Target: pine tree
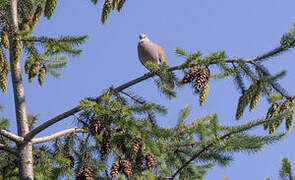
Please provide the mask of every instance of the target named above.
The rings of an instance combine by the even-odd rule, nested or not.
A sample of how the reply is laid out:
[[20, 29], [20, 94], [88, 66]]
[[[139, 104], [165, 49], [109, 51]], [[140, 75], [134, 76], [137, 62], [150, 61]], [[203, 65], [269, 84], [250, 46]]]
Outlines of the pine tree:
[[[26, 112], [24, 89], [22, 79], [21, 65], [24, 65], [24, 72], [29, 82], [33, 82], [37, 75], [40, 86], [44, 84], [48, 75], [61, 76], [58, 70], [67, 66], [68, 62], [68, 55], [77, 56], [82, 53], [80, 46], [86, 42], [88, 35], [76, 36], [64, 35], [57, 37], [35, 36], [34, 30], [42, 14], [49, 19], [54, 15], [55, 8], [59, 5], [57, 0], [22, 0], [0, 1], [0, 25], [1, 29], [0, 60], [0, 87], [3, 94], [7, 91], [7, 75], [11, 73], [15, 96], [16, 117], [18, 131], [17, 135], [9, 131], [9, 120], [1, 116], [0, 123], [0, 178], [39, 179], [49, 180], [64, 177], [71, 179], [101, 179], [105, 178], [132, 179], [139, 179], [143, 177], [147, 179], [203, 179], [207, 171], [215, 165], [227, 166], [234, 158], [236, 152], [255, 153], [262, 150], [266, 145], [279, 141], [286, 133], [277, 132], [278, 127], [285, 121], [286, 131], [291, 130], [295, 111], [294, 96], [289, 95], [285, 89], [277, 82], [285, 75], [285, 71], [272, 75], [263, 64], [263, 60], [279, 55], [295, 47], [295, 24], [290, 31], [282, 36], [279, 47], [253, 59], [233, 58], [228, 58], [224, 50], [203, 55], [198, 51], [189, 54], [179, 47], [175, 49], [175, 54], [184, 59], [179, 65], [171, 67], [165, 65], [147, 64], [152, 71], [142, 76], [117, 87], [109, 87], [97, 97], [90, 97], [83, 99], [73, 108], [36, 127], [38, 115], [31, 115]], [[248, 105], [250, 112], [254, 110], [262, 98], [266, 98], [270, 104], [266, 117], [256, 120], [250, 120], [235, 126], [226, 126], [219, 123], [218, 115], [214, 113], [206, 115], [189, 120], [190, 106], [186, 105], [181, 109], [175, 126], [168, 128], [158, 126], [156, 116], [167, 114], [168, 109], [157, 103], [146, 100], [135, 93], [124, 91], [130, 87], [152, 77], [161, 94], [169, 99], [177, 97], [175, 87], [189, 85], [193, 88], [194, 94], [199, 94], [199, 104], [203, 105], [207, 99], [209, 90], [209, 84], [212, 79], [224, 79], [231, 77], [235, 83], [240, 93], [235, 116], [239, 121]], [[63, 130], [57, 133], [42, 137], [36, 137], [36, 135], [56, 123], [72, 115], [75, 116], [76, 127]], [[126, 0], [105, 0], [102, 7], [101, 22], [105, 24], [113, 10], [121, 11]], [[293, 178], [289, 161], [284, 157], [280, 174], [281, 179]], [[251, 129], [262, 126], [267, 130], [265, 135], [255, 135]], [[37, 145], [49, 141], [54, 141], [54, 146]], [[178, 70], [184, 72], [183, 78], [173, 72]], [[90, 0], [96, 5], [98, 0]]]

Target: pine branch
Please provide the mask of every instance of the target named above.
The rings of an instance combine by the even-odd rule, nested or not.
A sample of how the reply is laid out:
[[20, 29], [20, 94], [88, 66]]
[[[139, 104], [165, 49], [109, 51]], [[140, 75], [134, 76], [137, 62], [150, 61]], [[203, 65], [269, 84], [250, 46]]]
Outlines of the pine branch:
[[9, 28], [11, 28], [12, 27], [10, 19], [4, 12], [0, 11], [0, 15], [3, 16]]
[[[289, 50], [285, 48], [284, 48], [281, 46], [278, 47], [262, 55], [257, 57], [252, 60], [254, 62], [260, 61], [268, 58], [279, 54], [283, 52], [284, 51]], [[293, 46], [295, 44], [295, 40], [294, 40], [291, 42], [291, 46]]]
[[82, 132], [88, 132], [88, 130], [81, 128], [74, 127], [76, 128], [71, 128], [52, 134], [51, 135], [38, 138], [34, 138], [31, 140], [33, 144], [41, 143], [46, 142], [52, 140], [53, 140], [62, 136], [73, 133]]
[[16, 149], [14, 148], [8, 147], [7, 145], [1, 144], [0, 145], [0, 150], [3, 150], [12, 154], [16, 156], [18, 156], [18, 153]]
[[[289, 96], [289, 95], [282, 91], [281, 88], [277, 88], [279, 87], [275, 84], [277, 83], [271, 83], [272, 88], [278, 92], [281, 96], [288, 98]], [[270, 73], [263, 68], [260, 64], [255, 63], [251, 63], [256, 66], [254, 67], [261, 71], [264, 75], [266, 75], [270, 76]]]
[[[26, 135], [25, 139], [32, 139], [34, 136], [48, 127], [82, 110], [77, 106], [73, 108], [49, 120], [34, 129]], [[276, 49], [269, 52], [261, 56], [259, 56], [253, 59], [242, 59], [236, 60], [238, 59], [232, 59], [224, 60], [224, 63], [237, 63], [242, 61], [244, 63], [256, 64], [256, 62], [269, 57], [273, 55], [283, 51], [284, 49], [280, 48], [276, 48]], [[121, 91], [130, 87], [134, 85], [152, 77], [156, 75], [156, 72], [149, 72], [141, 76], [122, 85], [115, 88], [113, 89], [117, 92], [121, 92]], [[189, 64], [185, 63], [180, 65], [171, 67], [167, 70], [169, 71], [173, 71], [183, 69], [183, 67], [189, 68], [194, 66], [194, 64]], [[102, 95], [96, 98], [96, 101], [99, 101], [101, 99]], [[210, 62], [210, 64], [217, 64], [220, 62]]]
[[[34, 129], [25, 136], [25, 139], [28, 140], [33, 138], [34, 136], [48, 127], [70, 116], [82, 110], [79, 106], [77, 106], [73, 108], [51, 119], [42, 124]], [[125, 89], [131, 86], [141, 82], [152, 77], [156, 75], [156, 72], [148, 72], [142, 76], [128, 82], [114, 89], [116, 92], [120, 92]], [[169, 68], [169, 71], [173, 71], [181, 69], [181, 65], [177, 66], [176, 66]], [[98, 101], [104, 96], [102, 95], [100, 96], [99, 96], [94, 100]]]
[[215, 143], [215, 141], [217, 141], [232, 137], [233, 134], [232, 133], [228, 133], [224, 135], [217, 140], [214, 141], [205, 146], [198, 152], [194, 155], [187, 161], [172, 175], [171, 179], [173, 179], [187, 166], [193, 161], [203, 154], [205, 152], [211, 148]]
[[15, 142], [18, 143], [22, 142], [24, 139], [24, 138], [14, 134], [10, 132], [3, 129], [0, 129], [0, 135], [2, 135], [7, 138], [10, 139], [10, 140]]

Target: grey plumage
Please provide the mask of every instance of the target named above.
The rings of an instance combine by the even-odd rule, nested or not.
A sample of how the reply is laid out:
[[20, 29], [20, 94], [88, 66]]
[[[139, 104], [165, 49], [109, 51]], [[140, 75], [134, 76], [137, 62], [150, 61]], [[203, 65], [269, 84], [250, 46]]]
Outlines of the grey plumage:
[[146, 67], [146, 65], [145, 65], [147, 61], [151, 61], [156, 64], [164, 63], [168, 65], [168, 62], [165, 54], [160, 45], [151, 42], [145, 34], [142, 34], [138, 37], [140, 37], [140, 42], [139, 42], [137, 47], [138, 51], [138, 56], [142, 64]]

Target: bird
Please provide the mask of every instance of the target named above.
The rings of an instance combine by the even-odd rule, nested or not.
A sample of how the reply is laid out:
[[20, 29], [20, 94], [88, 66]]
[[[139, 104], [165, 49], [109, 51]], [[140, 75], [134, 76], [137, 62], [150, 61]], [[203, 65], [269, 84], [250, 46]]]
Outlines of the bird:
[[[149, 38], [144, 34], [140, 34], [139, 37], [140, 40], [137, 47], [138, 52], [138, 56], [141, 63], [149, 70], [150, 70], [146, 63], [149, 61], [150, 61], [156, 64], [157, 65], [165, 64], [168, 68], [168, 61], [164, 51], [160, 45], [156, 44], [149, 40]], [[175, 86], [172, 76], [166, 76], [164, 77], [158, 74], [159, 75], [161, 80], [166, 84], [167, 84], [170, 89], [173, 89]]]
[[149, 40], [149, 38], [144, 34], [140, 34], [139, 37], [140, 40], [137, 47], [138, 52], [138, 56], [141, 63], [148, 69], [148, 68], [146, 65], [147, 61], [151, 61], [156, 64], [158, 65], [162, 63], [164, 63], [167, 65], [168, 65], [168, 61], [164, 51], [163, 50], [160, 45], [156, 44]]

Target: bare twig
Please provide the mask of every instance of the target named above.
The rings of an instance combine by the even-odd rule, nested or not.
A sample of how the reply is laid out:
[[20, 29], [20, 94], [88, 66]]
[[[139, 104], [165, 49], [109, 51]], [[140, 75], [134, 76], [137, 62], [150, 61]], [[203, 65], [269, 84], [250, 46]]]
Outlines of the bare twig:
[[0, 135], [2, 135], [7, 138], [10, 139], [10, 140], [15, 142], [18, 143], [22, 142], [24, 138], [14, 134], [15, 133], [12, 133], [3, 129], [0, 129]]
[[74, 127], [76, 128], [71, 128], [64, 130], [61, 131], [50, 135], [48, 136], [38, 138], [34, 138], [31, 140], [33, 144], [41, 143], [44, 142], [56, 139], [57, 138], [68, 134], [80, 132], [88, 132], [88, 130], [81, 128], [80, 128]]
[[14, 148], [8, 147], [7, 145], [1, 144], [0, 145], [0, 150], [4, 150], [5, 151], [15, 155], [16, 156], [18, 156], [18, 153], [16, 149]]

